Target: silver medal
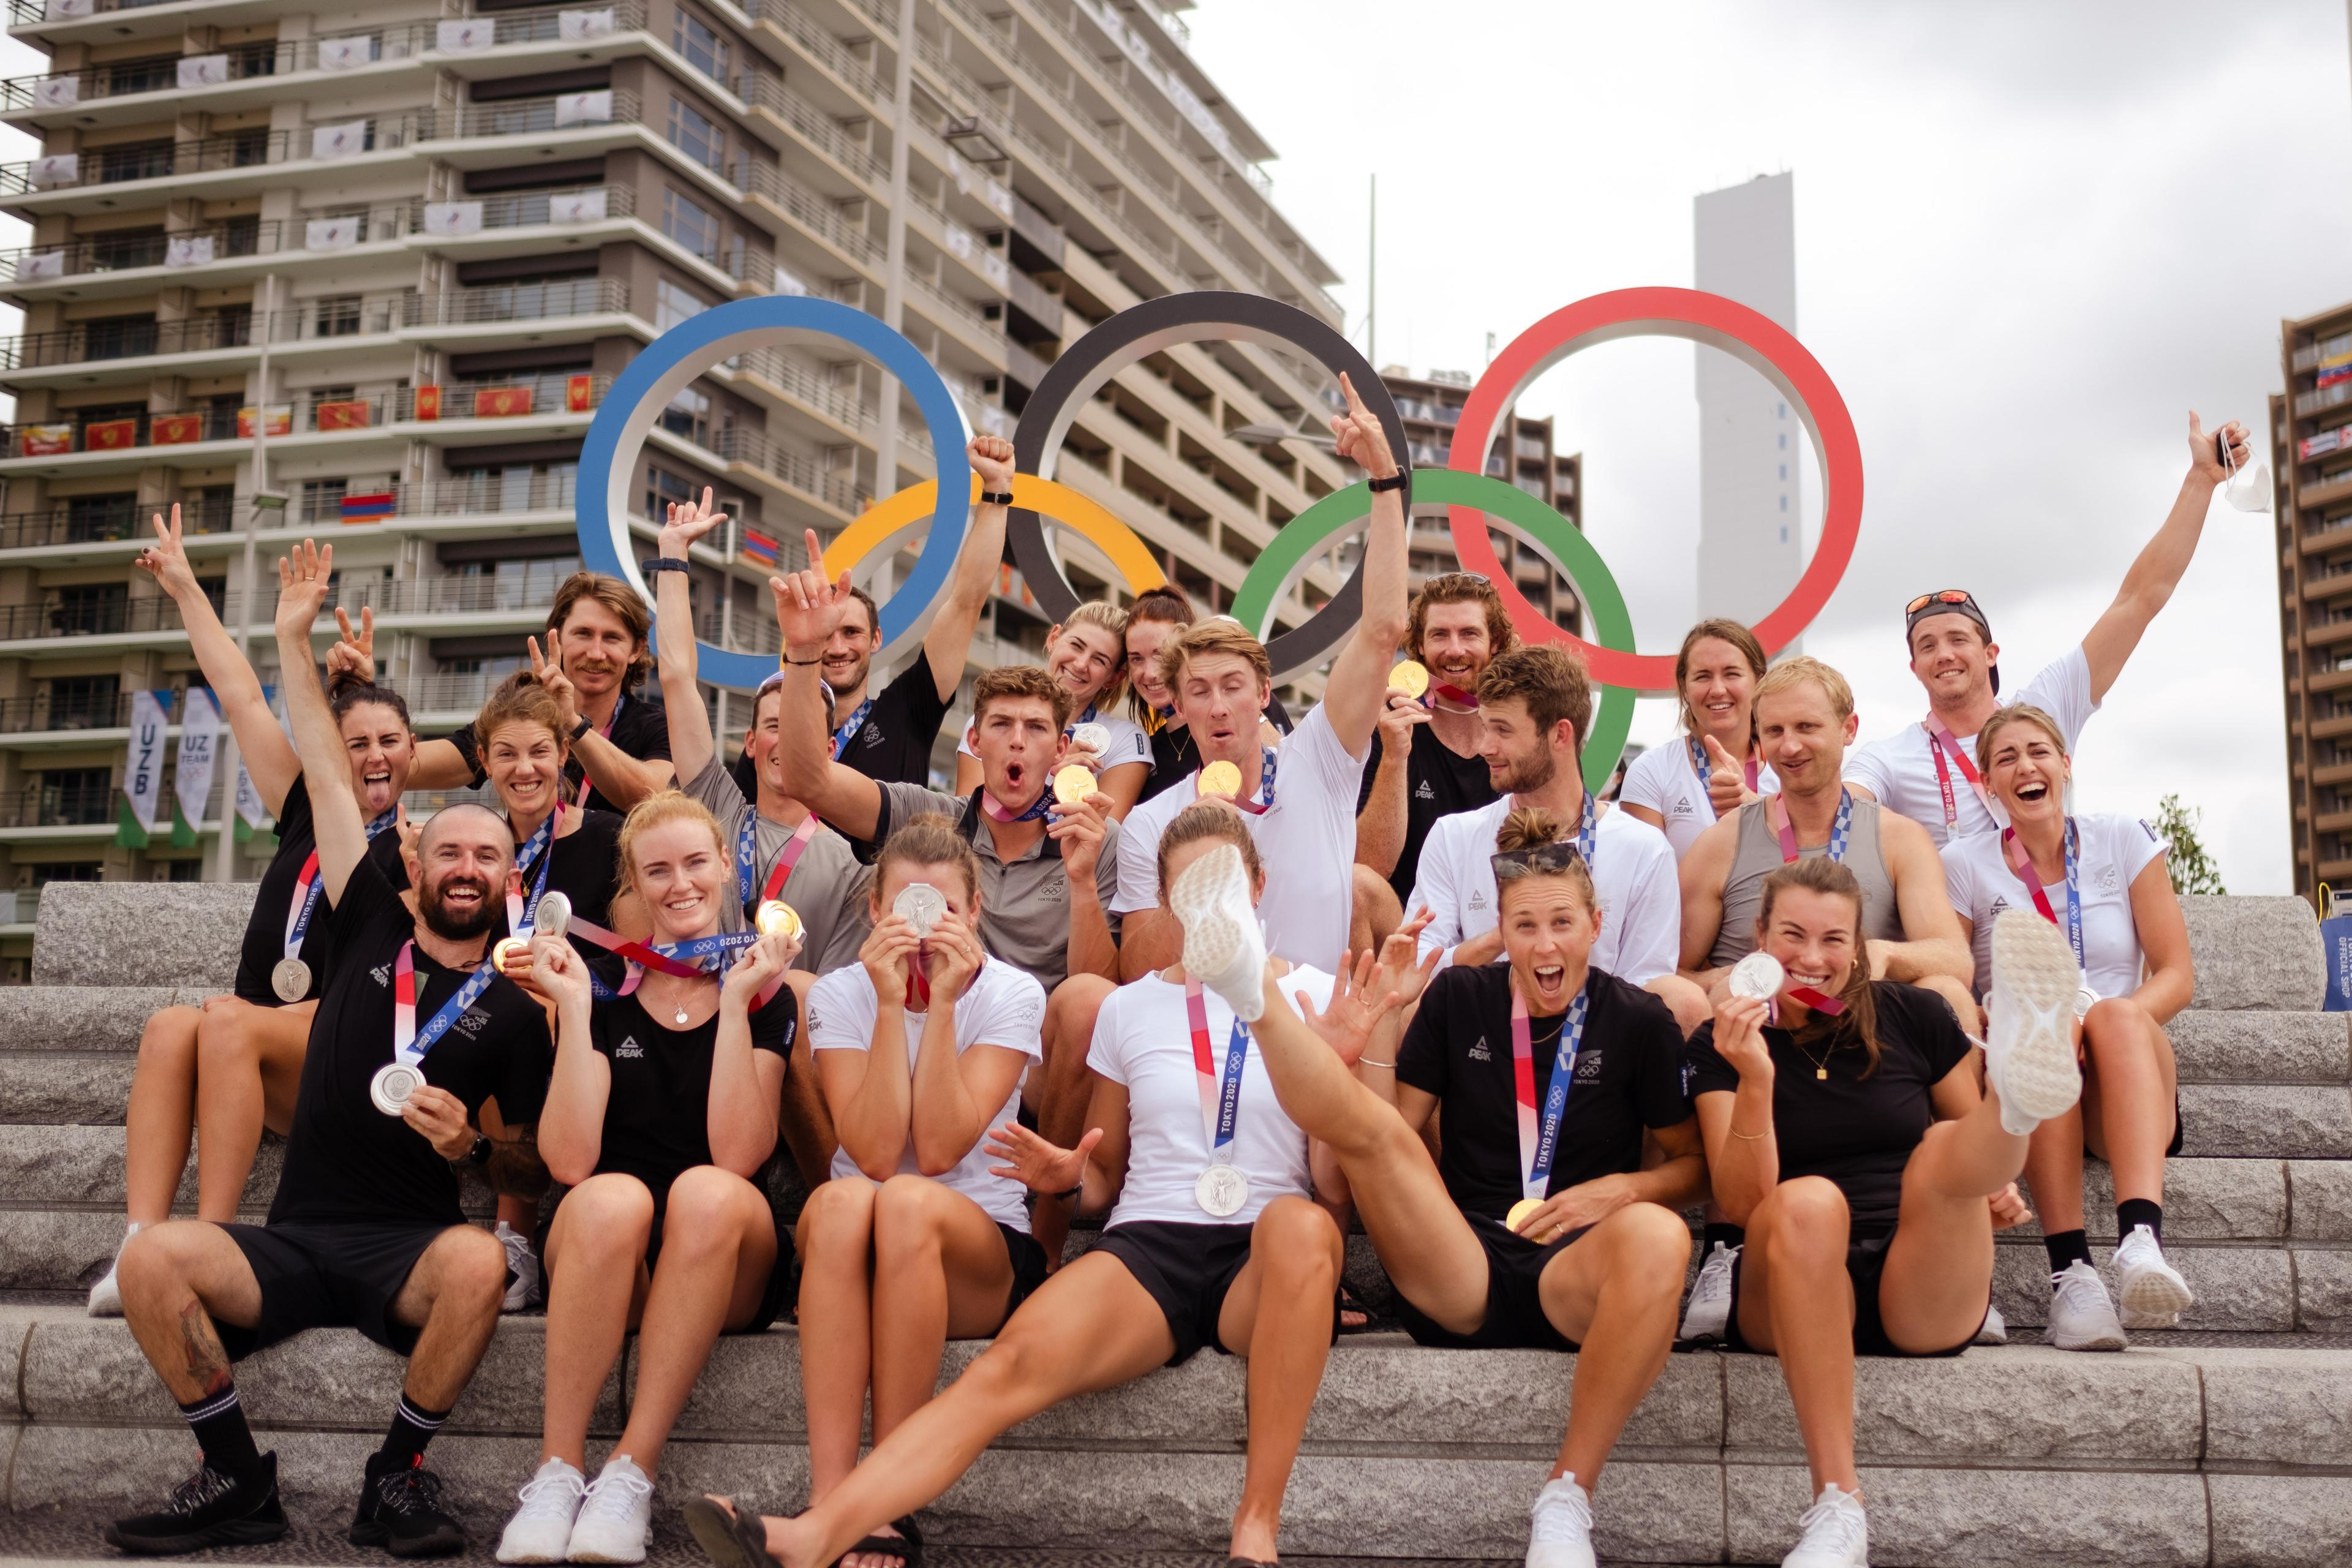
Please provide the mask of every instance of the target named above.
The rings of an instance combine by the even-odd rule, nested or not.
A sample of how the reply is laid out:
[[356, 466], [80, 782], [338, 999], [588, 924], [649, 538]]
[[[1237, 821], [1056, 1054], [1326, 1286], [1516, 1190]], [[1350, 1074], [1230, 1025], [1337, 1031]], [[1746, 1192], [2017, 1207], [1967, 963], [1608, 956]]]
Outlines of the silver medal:
[[551, 890], [542, 895], [534, 910], [530, 929], [532, 932], [561, 938], [566, 934], [572, 916], [572, 907], [568, 896], [560, 890]]
[[380, 1068], [371, 1079], [370, 1096], [376, 1108], [388, 1116], [400, 1116], [417, 1089], [425, 1086], [425, 1080], [419, 1066], [395, 1061]]
[[2074, 1005], [2074, 1016], [2078, 1022], [2084, 1018], [2091, 1008], [2103, 998], [2086, 982], [2079, 985]]
[[1769, 954], [1759, 951], [1747, 955], [1735, 965], [1727, 983], [1729, 993], [1735, 996], [1748, 999], [1769, 1000], [1776, 996], [1785, 983], [1786, 973], [1780, 963]]
[[1221, 1163], [1209, 1165], [1195, 1181], [1195, 1196], [1197, 1205], [1208, 1214], [1218, 1218], [1229, 1217], [1238, 1212], [1248, 1200], [1250, 1188], [1247, 1177], [1232, 1165]]
[[311, 972], [306, 962], [297, 956], [289, 956], [280, 960], [271, 970], [271, 986], [276, 995], [284, 1003], [292, 1004], [301, 1002], [308, 994], [311, 982]]
[[1109, 742], [1109, 733], [1106, 726], [1097, 722], [1087, 722], [1076, 725], [1070, 735], [1070, 745], [1073, 750], [1087, 752], [1099, 758], [1108, 752]]
[[923, 883], [913, 883], [904, 888], [893, 901], [892, 912], [908, 920], [918, 936], [928, 936], [948, 911], [947, 902], [937, 889]]

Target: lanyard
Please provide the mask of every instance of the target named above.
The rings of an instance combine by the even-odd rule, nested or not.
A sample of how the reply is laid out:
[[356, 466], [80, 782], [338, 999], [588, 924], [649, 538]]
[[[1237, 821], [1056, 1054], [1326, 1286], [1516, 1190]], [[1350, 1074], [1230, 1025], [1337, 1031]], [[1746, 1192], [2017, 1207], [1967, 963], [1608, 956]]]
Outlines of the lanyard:
[[[514, 867], [510, 870], [506, 898], [509, 934], [527, 937], [530, 929], [524, 919], [526, 907], [535, 914], [539, 900], [545, 892], [552, 860], [552, 844], [565, 807], [560, 801], [547, 818], [518, 851]], [[537, 871], [527, 907], [521, 890], [522, 879], [535, 863]]]
[[415, 1020], [417, 990], [414, 962], [415, 941], [412, 937], [401, 948], [395, 965], [394, 1042], [395, 1060], [412, 1067], [418, 1063], [496, 978], [496, 967], [487, 963], [480, 963], [447, 1001], [433, 1016], [420, 1032]]
[[838, 761], [850, 742], [861, 728], [875, 703], [875, 698], [868, 696], [854, 710], [847, 720], [833, 732], [833, 758]]
[[983, 788], [982, 795], [982, 806], [986, 815], [999, 823], [1021, 823], [1038, 819], [1045, 816], [1053, 803], [1053, 793], [1048, 779], [1048, 786], [1041, 791], [1036, 800], [1024, 810], [1017, 812], [998, 801], [994, 795]]
[[[285, 932], [283, 952], [286, 958], [298, 957], [321, 889], [318, 876], [320, 858], [315, 847], [303, 862], [292, 895]], [[369, 822], [363, 831], [370, 843], [396, 820], [397, 806]]]
[[1597, 807], [1595, 798], [1591, 791], [1583, 791], [1582, 813], [1578, 836], [1579, 851], [1590, 873], [1594, 868], [1597, 847]]
[[1439, 699], [1456, 705], [1460, 710], [1475, 711], [1479, 706], [1475, 694], [1447, 682], [1433, 681], [1422, 700], [1424, 706], [1434, 710]]
[[[612, 716], [598, 732], [600, 738], [609, 741], [612, 731], [625, 703], [626, 699], [625, 693], [616, 695]], [[593, 784], [587, 778], [585, 766], [583, 763], [582, 783], [577, 804], [584, 809], [589, 797], [593, 792]]]
[[[1708, 787], [1711, 776], [1711, 764], [1701, 742], [1696, 737], [1685, 736], [1685, 742], [1694, 769], [1703, 792]], [[1745, 760], [1743, 772], [1746, 789], [1751, 793], [1757, 793], [1759, 786], [1759, 762], [1751, 751]]]
[[[1777, 832], [1785, 864], [1795, 864], [1801, 857], [1801, 851], [1789, 814], [1784, 795], [1775, 794], [1767, 805], [1768, 820]], [[1840, 802], [1827, 847], [1829, 859], [1842, 863], [1848, 846], [1853, 804], [1850, 792], [1842, 786]], [[1772, 820], [1776, 807], [1778, 817]]]
[[1539, 1202], [1548, 1197], [1551, 1172], [1588, 1008], [1589, 988], [1580, 989], [1562, 1022], [1549, 1089], [1539, 1111], [1535, 1095], [1532, 1041], [1528, 1010], [1517, 985], [1513, 982], [1511, 1024], [1513, 1062], [1518, 1142], [1524, 1176], [1523, 1198]]
[[[815, 813], [809, 812], [776, 857], [760, 897], [763, 900], [776, 898], [822, 823]], [[756, 849], [758, 814], [755, 808], [747, 805], [739, 834], [737, 854], [738, 897], [749, 911], [753, 906], [752, 889], [756, 877]]]
[[[754, 931], [693, 938], [678, 943], [650, 943], [623, 940], [616, 933], [574, 915], [566, 932], [625, 959], [627, 969], [624, 984], [615, 991], [590, 971], [592, 994], [600, 1001], [633, 994], [649, 968], [676, 977], [713, 978], [709, 958], [724, 958], [760, 941], [760, 933]], [[782, 974], [760, 994], [759, 1002], [763, 1005], [785, 978]]]
[[[2084, 926], [2079, 888], [2078, 832], [2073, 817], [2066, 818], [2063, 844], [2063, 857], [2067, 912], [2064, 927], [2078, 964], [2085, 970]], [[2054, 925], [2060, 923], [2030, 856], [2011, 826], [2002, 829], [2002, 844], [2014, 870], [2026, 884], [2039, 914]]]
[[1193, 1059], [1204, 1131], [1213, 1159], [1219, 1163], [1232, 1165], [1234, 1156], [1234, 1142], [1238, 1118], [1238, 1100], [1249, 1038], [1247, 1025], [1236, 1016], [1221, 1068], [1213, 1055], [1202, 988], [1197, 979], [1187, 978], [1185, 991]]
[[2005, 816], [1984, 784], [1978, 771], [1948, 727], [1932, 713], [1921, 725], [1929, 737], [1931, 753], [1936, 766], [1948, 836], [1958, 833], [1957, 800], [1946, 758], [1958, 764], [1963, 776], [1996, 825], [2005, 826]]

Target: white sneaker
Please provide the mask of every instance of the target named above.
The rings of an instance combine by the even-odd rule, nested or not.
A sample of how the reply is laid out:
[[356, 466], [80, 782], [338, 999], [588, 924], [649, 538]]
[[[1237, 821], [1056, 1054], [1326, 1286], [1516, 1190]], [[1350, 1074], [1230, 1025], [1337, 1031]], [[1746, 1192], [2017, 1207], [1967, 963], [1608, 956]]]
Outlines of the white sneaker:
[[1987, 1034], [1987, 1079], [1999, 1100], [2003, 1130], [2020, 1136], [2030, 1135], [2042, 1121], [2060, 1116], [2074, 1106], [2081, 1094], [2081, 1075], [2073, 1043], [2073, 1008], [2080, 983], [2080, 970], [2065, 935], [2031, 909], [2011, 907], [1996, 917], [1993, 936], [1993, 982]]
[[2127, 1348], [2128, 1341], [2103, 1280], [2090, 1263], [2078, 1259], [2051, 1277], [2053, 1293], [2048, 1321], [2047, 1342], [2057, 1349], [2075, 1351], [2120, 1351]]
[[1526, 1568], [1595, 1568], [1596, 1558], [1589, 1539], [1592, 1520], [1589, 1495], [1571, 1472], [1547, 1481], [1532, 1506], [1529, 1546], [1525, 1559]]
[[1824, 1486], [1816, 1502], [1801, 1516], [1801, 1540], [1782, 1560], [1781, 1568], [1868, 1568], [1866, 1519], [1861, 1500], [1832, 1483]]
[[1733, 1304], [1734, 1265], [1741, 1248], [1728, 1247], [1719, 1241], [1712, 1244], [1698, 1273], [1677, 1336], [1684, 1342], [1723, 1340]]
[[2009, 1342], [2005, 1320], [1997, 1308], [1989, 1308], [1986, 1318], [1971, 1343], [1990, 1346], [2005, 1346]]
[[503, 1220], [497, 1222], [493, 1234], [504, 1247], [509, 1270], [514, 1277], [502, 1300], [501, 1312], [517, 1313], [530, 1305], [539, 1293], [540, 1266], [528, 1237], [513, 1229]]
[[560, 1458], [549, 1458], [519, 1492], [520, 1505], [506, 1527], [497, 1550], [497, 1560], [503, 1563], [555, 1563], [564, 1562], [585, 1488], [583, 1473]]
[[2119, 1245], [2113, 1258], [2117, 1271], [2125, 1328], [2155, 1329], [2173, 1326], [2183, 1310], [2194, 1304], [2194, 1297], [2182, 1276], [2169, 1265], [2152, 1229], [2140, 1224]]
[[1187, 973], [1228, 1004], [1242, 1021], [1254, 1023], [1263, 1015], [1265, 944], [1252, 905], [1247, 870], [1238, 848], [1222, 842], [1198, 858], [1179, 876], [1170, 892], [1170, 904], [1184, 931], [1182, 963]]
[[616, 1454], [608, 1460], [593, 1483], [589, 1486], [571, 1533], [568, 1556], [572, 1563], [634, 1564], [645, 1561], [654, 1486], [628, 1456]]
[[[119, 1318], [124, 1314], [117, 1275], [122, 1247], [119, 1245], [114, 1258], [104, 1275], [91, 1287], [87, 1304], [87, 1315], [96, 1318]], [[137, 1224], [127, 1226], [123, 1244], [141, 1228]]]

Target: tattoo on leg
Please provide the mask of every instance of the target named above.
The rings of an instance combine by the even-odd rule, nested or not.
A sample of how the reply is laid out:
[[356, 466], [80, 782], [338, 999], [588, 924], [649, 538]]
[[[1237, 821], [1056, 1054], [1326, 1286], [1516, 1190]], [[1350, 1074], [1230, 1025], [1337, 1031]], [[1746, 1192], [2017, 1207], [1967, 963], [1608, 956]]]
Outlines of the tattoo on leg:
[[181, 1313], [180, 1328], [186, 1356], [186, 1374], [208, 1395], [218, 1394], [230, 1386], [231, 1373], [229, 1360], [214, 1326], [201, 1303], [192, 1300]]

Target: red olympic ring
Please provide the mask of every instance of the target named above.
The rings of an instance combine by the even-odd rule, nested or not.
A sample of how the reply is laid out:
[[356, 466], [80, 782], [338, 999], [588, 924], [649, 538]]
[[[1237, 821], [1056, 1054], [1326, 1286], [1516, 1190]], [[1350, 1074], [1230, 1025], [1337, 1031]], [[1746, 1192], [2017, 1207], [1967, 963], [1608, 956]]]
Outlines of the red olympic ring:
[[[1718, 295], [1675, 288], [1639, 288], [1594, 295], [1551, 313], [1515, 338], [1475, 385], [1462, 412], [1447, 460], [1450, 468], [1482, 473], [1491, 432], [1499, 417], [1544, 371], [1585, 347], [1630, 336], [1679, 336], [1729, 353], [1767, 376], [1795, 406], [1820, 456], [1825, 495], [1822, 533], [1811, 562], [1788, 597], [1752, 627], [1769, 657], [1789, 645], [1820, 612], [1843, 576], [1857, 541], [1863, 505], [1863, 464], [1851, 415], [1826, 372], [1794, 337], [1762, 314]], [[1451, 531], [1462, 569], [1486, 575], [1496, 588], [1523, 639], [1563, 643], [1581, 656], [1598, 682], [1656, 692], [1675, 690], [1674, 657], [1615, 651], [1577, 637], [1548, 619], [1521, 595], [1493, 550], [1484, 512], [1456, 504], [1449, 508]]]

